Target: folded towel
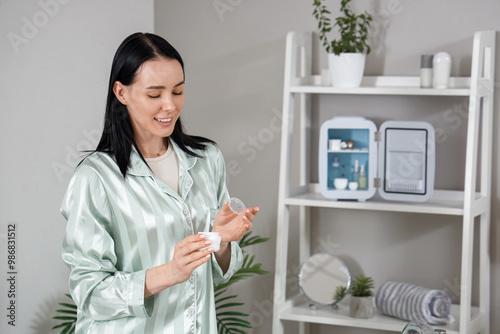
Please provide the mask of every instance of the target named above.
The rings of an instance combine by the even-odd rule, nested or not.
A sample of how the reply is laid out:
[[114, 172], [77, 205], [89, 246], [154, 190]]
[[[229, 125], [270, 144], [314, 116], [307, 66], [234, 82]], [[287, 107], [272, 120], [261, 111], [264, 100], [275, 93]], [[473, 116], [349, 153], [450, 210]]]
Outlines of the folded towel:
[[409, 321], [421, 321], [433, 325], [446, 325], [454, 322], [454, 317], [450, 314], [451, 302], [450, 298], [444, 291], [438, 290], [433, 290], [405, 283], [389, 281], [383, 284], [377, 291], [375, 298], [376, 307], [383, 313], [398, 318]]

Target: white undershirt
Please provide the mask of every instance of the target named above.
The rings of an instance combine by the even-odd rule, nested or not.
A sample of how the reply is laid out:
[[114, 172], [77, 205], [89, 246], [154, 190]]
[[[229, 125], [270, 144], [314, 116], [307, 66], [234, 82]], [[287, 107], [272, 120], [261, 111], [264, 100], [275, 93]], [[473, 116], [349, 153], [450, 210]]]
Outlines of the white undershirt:
[[154, 158], [145, 158], [147, 163], [157, 178], [169, 186], [178, 193], [179, 175], [179, 170], [177, 158], [175, 153], [172, 148], [172, 145], [168, 145], [167, 151], [162, 155], [158, 157]]

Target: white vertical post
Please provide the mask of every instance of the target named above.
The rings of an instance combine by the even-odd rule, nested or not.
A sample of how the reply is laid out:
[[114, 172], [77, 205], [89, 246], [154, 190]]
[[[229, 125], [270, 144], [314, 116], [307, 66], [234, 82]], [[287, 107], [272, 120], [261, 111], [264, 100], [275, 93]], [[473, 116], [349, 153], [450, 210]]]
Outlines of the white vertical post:
[[496, 37], [494, 32], [487, 32], [482, 40], [481, 48], [482, 52], [481, 93], [483, 97], [481, 106], [482, 122], [481, 154], [482, 160], [480, 185], [481, 183], [481, 196], [487, 199], [488, 206], [485, 213], [480, 216], [480, 227], [479, 266], [479, 307], [480, 311], [484, 316], [484, 328], [481, 333], [485, 334], [489, 334], [490, 330], [490, 261], [489, 250], [491, 207], [491, 181], [493, 122], [493, 104], [494, 82], [494, 54]]
[[[285, 204], [285, 200], [289, 195], [290, 191], [292, 154], [291, 148], [294, 123], [294, 96], [290, 92], [290, 86], [296, 81], [297, 75], [297, 59], [298, 49], [301, 45], [310, 47], [310, 37], [306, 34], [299, 34], [292, 32], [287, 35], [285, 66], [283, 117], [280, 162], [279, 197], [278, 204], [276, 254], [274, 301], [273, 313], [273, 334], [284, 334], [284, 328], [280, 318], [280, 314], [282, 307], [286, 299], [286, 291], [288, 243], [289, 227], [290, 216], [289, 209]], [[306, 61], [305, 51], [302, 51], [302, 62]], [[303, 212], [299, 218], [303, 221], [303, 216], [307, 213]], [[304, 64], [301, 68], [300, 76], [305, 67]]]
[[[462, 246], [461, 287], [460, 302], [460, 334], [469, 334], [471, 327], [471, 301], [474, 229], [475, 217], [472, 210], [476, 200], [476, 182], [478, 170], [477, 165], [478, 150], [481, 149], [480, 190], [481, 198], [491, 202], [491, 163], [492, 145], [491, 140], [493, 115], [492, 114], [493, 84], [492, 80], [494, 67], [492, 62], [495, 39], [495, 32], [478, 32], [474, 38], [471, 78], [471, 88], [469, 106], [469, 121], [467, 133], [466, 162], [464, 193], [464, 208]], [[480, 296], [480, 310], [483, 321], [482, 328], [482, 333], [489, 334], [489, 282], [490, 264], [488, 251], [490, 216], [490, 207], [480, 214], [479, 276]], [[479, 133], [481, 129], [481, 148], [479, 148]]]
[[[300, 104], [299, 103], [300, 125], [300, 141], [299, 148], [300, 152], [299, 159], [300, 168], [299, 173], [299, 186], [308, 186], [310, 177], [310, 114], [310, 96], [307, 94], [299, 94]], [[302, 206], [299, 209], [299, 261], [301, 265], [310, 255], [310, 208]], [[311, 76], [311, 45], [312, 35], [304, 36], [300, 51], [301, 51], [300, 74], [301, 78], [306, 78]], [[299, 325], [299, 334], [309, 334], [309, 324], [302, 322]]]

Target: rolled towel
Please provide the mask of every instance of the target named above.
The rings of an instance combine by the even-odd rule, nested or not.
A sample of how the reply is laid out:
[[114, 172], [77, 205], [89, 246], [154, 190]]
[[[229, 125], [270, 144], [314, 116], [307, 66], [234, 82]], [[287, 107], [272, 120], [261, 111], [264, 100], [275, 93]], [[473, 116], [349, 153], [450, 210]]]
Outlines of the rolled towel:
[[421, 321], [433, 325], [446, 325], [454, 322], [454, 318], [450, 313], [451, 305], [451, 301], [449, 297], [444, 291], [438, 290], [434, 290], [406, 283], [389, 281], [383, 284], [377, 291], [375, 298], [376, 307], [383, 313], [398, 318], [409, 321]]

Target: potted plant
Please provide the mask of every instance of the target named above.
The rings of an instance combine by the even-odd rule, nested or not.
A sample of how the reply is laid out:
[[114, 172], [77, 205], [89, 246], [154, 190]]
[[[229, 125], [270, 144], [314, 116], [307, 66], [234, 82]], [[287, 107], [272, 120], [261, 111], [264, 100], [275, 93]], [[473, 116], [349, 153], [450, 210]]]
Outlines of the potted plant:
[[350, 316], [356, 318], [361, 318], [366, 319], [370, 318], [374, 316], [374, 307], [373, 294], [374, 282], [372, 278], [363, 275], [359, 275], [354, 278], [351, 287]]
[[351, 0], [341, 0], [341, 16], [337, 17], [333, 26], [338, 28], [341, 38], [330, 41], [327, 35], [332, 30], [331, 19], [326, 15], [331, 14], [323, 3], [323, 0], [313, 0], [314, 9], [313, 14], [318, 23], [319, 38], [328, 53], [328, 60], [332, 84], [335, 87], [359, 87], [363, 76], [366, 56], [371, 50], [367, 42], [368, 34], [368, 29], [373, 19], [366, 11], [358, 16], [351, 10], [350, 5]]

